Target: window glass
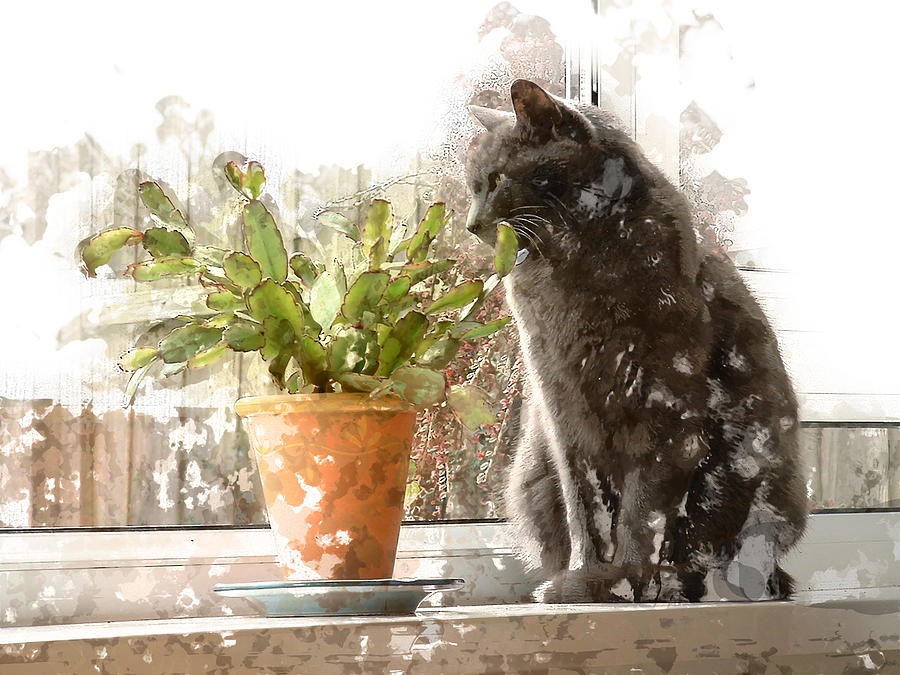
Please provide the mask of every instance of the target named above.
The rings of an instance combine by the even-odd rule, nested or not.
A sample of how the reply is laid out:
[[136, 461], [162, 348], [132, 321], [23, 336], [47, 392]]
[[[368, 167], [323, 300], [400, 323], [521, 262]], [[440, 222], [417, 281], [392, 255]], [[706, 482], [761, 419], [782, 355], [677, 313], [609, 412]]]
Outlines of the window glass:
[[[855, 265], [853, 278], [838, 282], [832, 270], [845, 268], [844, 238], [810, 226], [811, 215], [835, 218], [787, 197], [757, 145], [762, 132], [783, 141], [780, 123], [800, 123], [778, 104], [777, 62], [752, 48], [753, 11], [672, 14], [665, 3], [648, 2], [644, 9], [592, 2], [467, 2], [442, 13], [427, 3], [338, 3], [249, 17], [240, 5], [216, 11], [166, 2], [154, 3], [152, 21], [125, 6], [107, 5], [96, 39], [68, 31], [79, 9], [66, 6], [46, 29], [51, 51], [30, 48], [27, 30], [14, 37], [29, 64], [10, 73], [9, 88], [29, 101], [0, 128], [0, 308], [9, 321], [0, 339], [0, 527], [261, 524], [266, 518], [246, 436], [230, 407], [238, 396], [270, 392], [264, 366], [237, 354], [217, 367], [144, 382], [131, 409], [121, 407], [127, 376], [115, 370], [116, 357], [134, 344], [153, 343], [171, 327], [166, 318], [200, 306], [199, 288], [177, 282], [141, 285], [105, 269], [99, 280], [84, 280], [72, 252], [86, 235], [111, 225], [144, 226], [149, 218], [136, 193], [136, 181], [151, 177], [170, 185], [205, 242], [238, 244], [233, 200], [216, 167], [235, 157], [256, 159], [265, 164], [280, 226], [293, 251], [331, 242], [312, 216], [326, 206], [355, 217], [371, 198], [387, 197], [399, 218], [416, 221], [430, 202], [444, 200], [458, 213], [439, 250], [460, 260], [464, 277], [488, 267], [490, 253], [464, 231], [467, 199], [460, 160], [475, 129], [464, 104], [503, 105], [512, 80], [526, 76], [558, 95], [597, 103], [617, 114], [651, 159], [684, 188], [698, 212], [698, 236], [731, 252], [772, 317], [804, 406], [803, 451], [810, 468], [809, 495], [815, 508], [868, 508], [895, 505], [900, 492], [897, 432], [888, 421], [900, 416], [894, 366], [883, 363], [890, 334], [877, 290], [887, 286], [868, 264]], [[524, 373], [513, 326], [475, 348], [466, 347], [448, 373], [452, 383], [473, 382], [491, 393], [499, 421], [474, 433], [461, 428], [444, 409], [421, 414], [406, 497], [408, 519], [502, 518], [502, 485], [516, 439]], [[20, 3], [9, 25], [41, 23], [40, 11]], [[138, 259], [129, 248], [110, 262], [115, 271]], [[812, 179], [803, 174], [792, 194], [813, 195]], [[783, 162], [776, 162], [779, 181], [791, 185]], [[485, 311], [502, 311], [499, 295]], [[165, 37], [141, 26], [165, 26]], [[777, 88], [752, 87], [754, 77]]]

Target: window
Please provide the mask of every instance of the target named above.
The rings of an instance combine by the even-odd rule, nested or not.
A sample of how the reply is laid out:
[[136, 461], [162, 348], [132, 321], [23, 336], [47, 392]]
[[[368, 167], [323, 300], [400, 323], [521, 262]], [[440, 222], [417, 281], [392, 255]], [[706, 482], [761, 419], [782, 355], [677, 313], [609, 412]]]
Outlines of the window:
[[[108, 12], [110, 43], [70, 51], [65, 62], [48, 56], [16, 74], [15, 87], [34, 102], [3, 128], [4, 165], [0, 180], [0, 276], [4, 316], [20, 318], [16, 330], [4, 332], [0, 385], [0, 528], [262, 524], [266, 520], [245, 437], [230, 408], [238, 395], [263, 392], [265, 371], [240, 355], [222, 367], [144, 384], [132, 410], [120, 409], [125, 378], [114, 369], [115, 356], [137, 342], [159, 337], [158, 322], [197, 303], [191, 288], [174, 295], [111, 275], [90, 284], [79, 276], [71, 251], [84, 235], [108, 224], [131, 224], [147, 218], [133, 188], [137, 176], [157, 177], [171, 185], [210, 244], [236, 236], [211, 165], [221, 152], [234, 151], [262, 160], [269, 171], [283, 230], [300, 249], [319, 233], [311, 215], [323, 204], [353, 210], [375, 195], [391, 198], [398, 216], [415, 219], [430, 200], [447, 200], [458, 213], [452, 236], [442, 243], [476, 268], [485, 254], [464, 233], [465, 193], [457, 160], [472, 126], [461, 104], [500, 102], [515, 76], [534, 78], [556, 94], [598, 103], [618, 114], [655, 162], [684, 186], [698, 210], [700, 236], [727, 245], [779, 328], [780, 342], [802, 397], [812, 505], [818, 509], [896, 507], [899, 494], [897, 360], [890, 358], [891, 314], [884, 309], [893, 232], [875, 208], [854, 202], [869, 234], [863, 238], [833, 229], [848, 201], [827, 208], [811, 171], [790, 166], [778, 156], [809, 113], [779, 104], [780, 91], [763, 86], [778, 64], [762, 61], [759, 90], [750, 86], [754, 73], [725, 58], [728, 43], [751, 54], [740, 14], [667, 16], [655, 6], [645, 14], [601, 2], [597, 19], [588, 3], [469, 2], [434, 21], [433, 11], [410, 4], [395, 18], [374, 7], [354, 9], [356, 21], [345, 22], [338, 7], [258, 19], [271, 37], [258, 43], [222, 38], [236, 33], [234, 16], [178, 6], [155, 5], [155, 13], [198, 58], [133, 46], [126, 7]], [[478, 382], [494, 395], [501, 421], [475, 434], [466, 433], [439, 410], [423, 414], [407, 495], [407, 516], [416, 520], [502, 518], [498, 495], [514, 443], [522, 371], [514, 329], [507, 329], [482, 348], [466, 354], [451, 376]], [[359, 46], [369, 26], [379, 27], [378, 50]], [[68, 116], [50, 114], [65, 96], [80, 102]], [[796, 151], [825, 160], [817, 148], [806, 145]], [[54, 83], [39, 92], [34, 81]]]

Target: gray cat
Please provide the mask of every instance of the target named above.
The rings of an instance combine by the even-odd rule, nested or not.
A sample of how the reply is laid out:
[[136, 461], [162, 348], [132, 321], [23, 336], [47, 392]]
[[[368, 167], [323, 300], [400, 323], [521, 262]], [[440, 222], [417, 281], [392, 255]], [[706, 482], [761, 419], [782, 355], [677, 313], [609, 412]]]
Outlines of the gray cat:
[[591, 106], [565, 104], [529, 81], [517, 80], [511, 90], [514, 114], [474, 106], [469, 109], [487, 131], [473, 139], [465, 166], [472, 201], [467, 228], [492, 244], [498, 221], [509, 221], [521, 240], [520, 262], [506, 280], [507, 298], [519, 330], [527, 376], [522, 426], [506, 497], [506, 511], [517, 529], [523, 558], [543, 577], [534, 597], [543, 602], [616, 601], [698, 601], [707, 594], [760, 599], [789, 597], [794, 583], [777, 562], [800, 539], [806, 524], [805, 474], [798, 457], [799, 410], [771, 326], [726, 254], [699, 248], [686, 198], [648, 161], [608, 114]]

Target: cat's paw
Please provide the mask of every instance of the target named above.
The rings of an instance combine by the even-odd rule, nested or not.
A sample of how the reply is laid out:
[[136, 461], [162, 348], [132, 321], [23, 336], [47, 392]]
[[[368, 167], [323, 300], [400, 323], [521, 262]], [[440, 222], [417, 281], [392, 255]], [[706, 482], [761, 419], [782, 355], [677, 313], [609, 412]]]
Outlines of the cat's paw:
[[654, 576], [643, 597], [643, 601], [650, 602], [682, 603], [688, 601], [684, 594], [682, 582], [679, 578], [675, 567], [664, 565], [659, 568], [658, 573]]
[[586, 566], [576, 570], [562, 570], [538, 587], [533, 594], [536, 602], [552, 604], [612, 602], [621, 602], [626, 599], [614, 592], [613, 587], [623, 579], [621, 571], [613, 566], [606, 564]]

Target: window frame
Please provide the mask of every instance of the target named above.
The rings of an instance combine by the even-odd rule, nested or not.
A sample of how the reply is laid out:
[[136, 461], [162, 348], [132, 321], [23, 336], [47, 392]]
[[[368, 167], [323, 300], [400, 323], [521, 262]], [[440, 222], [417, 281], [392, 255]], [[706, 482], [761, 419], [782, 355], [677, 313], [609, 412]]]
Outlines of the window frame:
[[[105, 570], [132, 568], [142, 573], [169, 568], [193, 568], [209, 576], [215, 566], [242, 565], [249, 572], [271, 572], [274, 565], [274, 546], [267, 526], [79, 528], [0, 530], [0, 575], [83, 570], [102, 575]], [[517, 601], [534, 579], [516, 563], [508, 527], [504, 522], [468, 521], [464, 523], [445, 522], [404, 523], [398, 556], [401, 561], [430, 561], [448, 570], [445, 560], [455, 560], [475, 571], [483, 561], [503, 561], [496, 583], [504, 592], [485, 590], [483, 596], [471, 596], [475, 599]], [[872, 509], [850, 513], [820, 512], [810, 517], [814, 527], [798, 549], [802, 552], [816, 550], [816, 560], [829, 560], [856, 553], [872, 560], [887, 548], [900, 546], [900, 513], [895, 509]], [[574, 99], [595, 104], [603, 101], [599, 49], [596, 42], [588, 45], [566, 45], [566, 91]], [[663, 139], [663, 144], [675, 148], [675, 163], [662, 166], [671, 179], [677, 175], [677, 126], [671, 138]], [[889, 586], [900, 586], [900, 579], [888, 569], [883, 575], [870, 577], [873, 583]], [[839, 578], [831, 590], [852, 592], [860, 589]], [[860, 420], [846, 420], [847, 424], [876, 423], [898, 427], [900, 421]], [[636, 106], [632, 106], [630, 126], [634, 134], [640, 123]], [[811, 560], [803, 563], [810, 575], [821, 572], [827, 580], [828, 568], [815, 570]], [[653, 86], [652, 81], [641, 81], [642, 92]], [[823, 424], [827, 422], [810, 420], [808, 424]], [[115, 620], [115, 611], [104, 620]], [[677, 49], [673, 52], [677, 69]], [[808, 590], [827, 590], [819, 586]]]

